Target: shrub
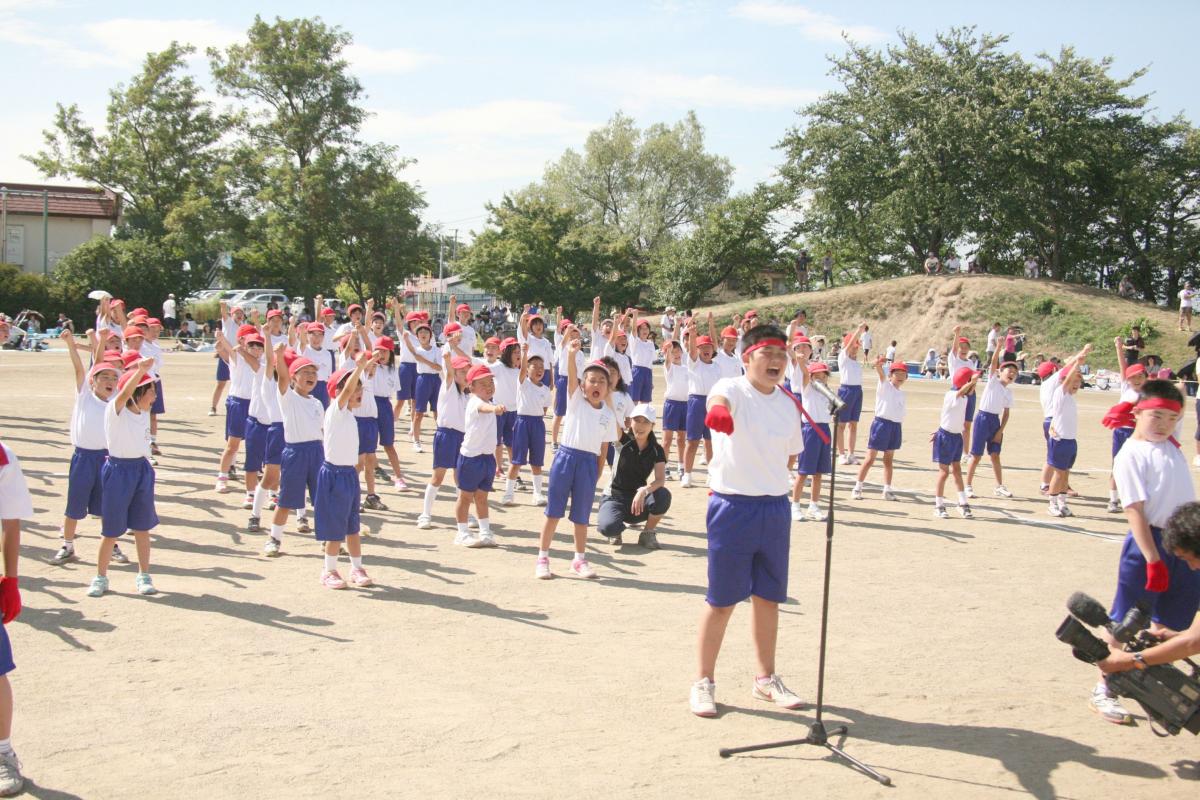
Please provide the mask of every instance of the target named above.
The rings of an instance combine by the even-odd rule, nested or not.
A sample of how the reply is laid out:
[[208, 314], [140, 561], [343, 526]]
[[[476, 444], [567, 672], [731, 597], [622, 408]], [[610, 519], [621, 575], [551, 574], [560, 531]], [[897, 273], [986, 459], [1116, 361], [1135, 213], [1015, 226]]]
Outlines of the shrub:
[[41, 312], [48, 321], [57, 317], [57, 310], [50, 309], [50, 284], [42, 275], [22, 272], [21, 267], [9, 264], [0, 264], [0, 310], [13, 317], [22, 310], [29, 309]]

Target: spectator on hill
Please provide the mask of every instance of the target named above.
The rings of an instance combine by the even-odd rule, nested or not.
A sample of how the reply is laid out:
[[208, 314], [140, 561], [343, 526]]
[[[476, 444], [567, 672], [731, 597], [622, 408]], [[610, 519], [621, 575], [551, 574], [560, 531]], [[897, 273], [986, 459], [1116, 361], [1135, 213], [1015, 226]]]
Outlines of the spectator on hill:
[[930, 251], [927, 257], [924, 261], [924, 269], [927, 275], [941, 274], [942, 270], [942, 266], [940, 261], [934, 252]]
[[954, 275], [962, 272], [961, 261], [956, 253], [952, 253], [945, 263], [945, 270], [948, 275]]
[[1024, 263], [1024, 274], [1027, 279], [1037, 279], [1039, 276], [1039, 263], [1036, 257], [1031, 254]]
[[1131, 364], [1139, 363], [1142, 356], [1142, 352], [1145, 348], [1145, 343], [1139, 326], [1133, 326], [1131, 329], [1131, 335], [1124, 340], [1124, 350], [1125, 360], [1127, 364]]
[[1135, 287], [1128, 275], [1123, 275], [1119, 283], [1118, 292], [1119, 296], [1123, 298], [1133, 298], [1136, 291]]
[[1024, 336], [1019, 326], [1014, 325], [1010, 325], [1005, 336], [1004, 343], [1004, 348], [1001, 359], [1001, 363], [1008, 361], [1015, 361], [1018, 352], [1020, 352], [1024, 345]]
[[808, 290], [809, 272], [812, 259], [807, 250], [802, 249], [794, 262], [794, 270], [799, 290], [803, 292]]
[[860, 338], [860, 343], [863, 350], [864, 359], [864, 363], [869, 363], [869, 356], [873, 341], [873, 337], [869, 330], [869, 326], [864, 325], [864, 330]]
[[832, 288], [833, 284], [833, 270], [834, 260], [831, 251], [827, 250], [822, 260], [822, 277], [825, 288]]
[[1191, 332], [1191, 324], [1193, 313], [1193, 306], [1196, 299], [1197, 293], [1193, 288], [1191, 281], [1185, 283], [1183, 288], [1178, 294], [1180, 302], [1179, 315], [1179, 331]]
[[166, 300], [162, 304], [163, 321], [163, 326], [168, 333], [172, 333], [178, 328], [177, 307], [175, 296], [173, 293], [169, 293]]
[[987, 339], [986, 347], [987, 363], [991, 363], [992, 359], [992, 355], [999, 345], [999, 339], [1001, 328], [1000, 322], [995, 322], [988, 334]]

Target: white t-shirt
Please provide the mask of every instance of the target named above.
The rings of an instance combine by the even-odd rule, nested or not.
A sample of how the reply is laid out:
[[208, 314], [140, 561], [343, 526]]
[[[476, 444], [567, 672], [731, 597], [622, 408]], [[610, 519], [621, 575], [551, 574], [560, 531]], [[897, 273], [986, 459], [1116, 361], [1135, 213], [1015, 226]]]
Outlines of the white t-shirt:
[[611, 343], [606, 346], [604, 355], [613, 358], [616, 362], [618, 367], [619, 375], [626, 385], [632, 384], [632, 361], [627, 349], [626, 353], [622, 353], [617, 351]]
[[634, 404], [630, 395], [625, 392], [616, 391], [612, 393], [613, 408], [615, 413], [616, 427], [610, 438], [605, 439], [605, 441], [613, 442], [618, 440], [620, 431], [626, 429], [629, 416]]
[[537, 337], [531, 334], [527, 337], [523, 337], [518, 329], [518, 339], [520, 344], [528, 343], [528, 354], [541, 356], [545, 365], [549, 368], [554, 362], [553, 344], [543, 336]]
[[463, 325], [461, 332], [461, 340], [459, 346], [469, 357], [473, 355], [477, 338], [477, 331], [470, 325]]
[[719, 370], [719, 374], [721, 378], [735, 378], [744, 375], [743, 363], [740, 357], [740, 338], [739, 340], [739, 348], [733, 355], [727, 354], [722, 350], [718, 349], [713, 360], [717, 365]]
[[1146, 519], [1151, 526], [1163, 528], [1172, 513], [1181, 505], [1196, 500], [1195, 492], [1186, 457], [1178, 447], [1168, 441], [1157, 443], [1130, 438], [1113, 460], [1112, 472], [1122, 504], [1125, 508], [1134, 503], [1143, 502]]
[[461, 432], [465, 430], [465, 412], [469, 395], [459, 391], [452, 375], [448, 377], [444, 375], [438, 401], [438, 415], [437, 419], [438, 427], [456, 430]]
[[[375, 371], [371, 372], [365, 369], [360, 377], [360, 382], [363, 392], [360, 404], [351, 411], [356, 418], [378, 418], [378, 408], [373, 397], [372, 386], [375, 374], [378, 370], [377, 364]], [[351, 369], [354, 365], [347, 365]]]
[[1062, 371], [1057, 369], [1042, 382], [1039, 388], [1039, 397], [1044, 419], [1052, 416], [1052, 406], [1054, 394], [1062, 382]]
[[1077, 438], [1078, 428], [1078, 413], [1077, 404], [1074, 394], [1067, 393], [1061, 385], [1055, 390], [1051, 404], [1051, 434], [1054, 438], [1072, 440]]
[[947, 366], [949, 374], [952, 376], [957, 372], [957, 370], [964, 367], [974, 369], [974, 363], [969, 359], [965, 358], [961, 358], [952, 350], [947, 357]]
[[33, 519], [34, 513], [32, 499], [17, 456], [7, 445], [0, 443], [0, 447], [6, 456], [7, 464], [0, 466], [0, 519]]
[[[569, 351], [565, 346], [557, 350], [555, 367], [557, 371], [557, 377], [566, 379], [568, 375], [568, 368], [569, 364], [567, 359]], [[576, 352], [575, 357], [576, 371], [577, 379], [581, 378], [586, 364], [586, 359], [582, 350]]]
[[1195, 290], [1184, 288], [1178, 294], [1181, 309], [1191, 309], [1196, 294]]
[[669, 360], [664, 362], [664, 371], [666, 382], [666, 388], [665, 399], [675, 401], [686, 401], [689, 393], [687, 368], [683, 359], [678, 365], [672, 364]]
[[334, 370], [337, 357], [335, 351], [323, 348], [316, 349], [304, 345], [299, 351], [299, 356], [309, 359], [317, 366], [317, 380], [326, 382]]
[[320, 401], [311, 395], [306, 397], [300, 395], [290, 387], [287, 392], [279, 397], [284, 431], [285, 444], [298, 444], [311, 441], [321, 441], [323, 437], [323, 418], [325, 411]]
[[872, 346], [873, 340], [872, 334], [868, 331], [863, 333], [860, 337], [861, 346], [865, 350], [870, 350]]
[[354, 413], [348, 408], [342, 408], [336, 400], [332, 400], [324, 413], [324, 460], [330, 464], [337, 466], [353, 467], [357, 465], [359, 444], [358, 426]]
[[86, 381], [78, 393], [73, 407], [70, 425], [70, 440], [74, 447], [91, 450], [104, 450], [107, 446], [105, 431], [105, 414], [108, 403], [96, 397]]
[[239, 398], [248, 400], [252, 398], [258, 375], [263, 369], [263, 360], [259, 359], [258, 369], [254, 368], [248, 361], [235, 351], [230, 353], [229, 365], [231, 378], [230, 377], [229, 391], [230, 395]]
[[709, 484], [713, 491], [723, 494], [751, 496], [786, 496], [790, 491], [792, 479], [787, 466], [789, 457], [803, 451], [802, 417], [793, 400], [777, 387], [768, 395], [761, 393], [744, 377], [721, 379], [712, 389], [712, 395], [727, 398], [734, 424], [734, 433], [729, 435], [714, 431], [712, 435], [713, 458], [709, 465], [710, 477]]
[[156, 380], [160, 378], [163, 359], [163, 353], [162, 349], [156, 342], [145, 338], [139, 352], [142, 357], [154, 358], [154, 363], [148, 373]]
[[106, 404], [104, 422], [104, 430], [107, 447], [110, 457], [119, 458], [149, 458], [151, 454], [150, 449], [150, 412], [136, 413], [128, 408], [121, 409], [121, 413], [117, 413], [116, 399]]
[[488, 366], [494, 376], [495, 392], [492, 402], [503, 406], [507, 409], [515, 410], [519, 400], [519, 368], [505, 366], [502, 362], [498, 361]]
[[411, 336], [416, 336], [408, 331], [407, 325], [398, 326], [396, 341], [398, 354], [397, 359], [402, 363], [415, 364], [416, 360], [411, 351], [408, 345], [406, 332]]
[[829, 401], [813, 387], [814, 380], [802, 388], [802, 383], [798, 382], [792, 385], [801, 399], [804, 407], [814, 423], [830, 423], [833, 419], [829, 409]]
[[[258, 372], [254, 373], [251, 390], [249, 407], [248, 412], [249, 416], [261, 423], [265, 423], [266, 410], [264, 406], [265, 400], [262, 389], [264, 383], [263, 376], [266, 372], [265, 361], [264, 361]], [[276, 383], [275, 390], [278, 388]]]
[[967, 401], [966, 396], [957, 396], [957, 390], [951, 389], [944, 394], [940, 417], [940, 428], [950, 433], [961, 434], [964, 429]]
[[685, 352], [683, 359], [688, 377], [688, 391], [689, 395], [707, 396], [715, 384], [724, 377], [719, 363], [715, 360], [706, 364], [698, 358], [693, 362]]
[[1000, 334], [998, 330], [992, 329], [988, 332], [987, 341], [987, 351], [992, 352], [996, 350], [999, 336]]
[[414, 338], [411, 349], [414, 355], [427, 359], [438, 366], [433, 368], [418, 359], [416, 361], [418, 374], [441, 374], [443, 365], [443, 350], [431, 340], [429, 347], [422, 347], [419, 340]]
[[376, 369], [369, 386], [371, 394], [377, 397], [393, 397], [399, 389], [399, 372], [397, 366], [388, 367], [381, 364]]
[[876, 417], [899, 423], [903, 423], [906, 413], [906, 398], [902, 390], [893, 385], [890, 381], [883, 381], [878, 384], [874, 412]]
[[163, 302], [162, 309], [164, 318], [176, 318], [176, 313], [177, 305], [174, 299], [169, 298]]
[[551, 388], [534, 382], [527, 377], [520, 385], [518, 391], [518, 402], [515, 410], [520, 415], [541, 417], [551, 398]]
[[997, 373], [990, 376], [978, 400], [977, 410], [999, 415], [1003, 414], [1003, 410], [1012, 408], [1014, 401], [1012, 387], [1003, 385], [999, 378]]
[[648, 339], [644, 340], [636, 337], [630, 340], [629, 351], [632, 361], [633, 366], [647, 368], [651, 368], [657, 353], [657, 348], [652, 340]]
[[843, 348], [838, 354], [837, 359], [841, 386], [862, 386], [862, 368], [855, 358], [850, 357], [847, 349]]
[[589, 360], [595, 360], [601, 357], [605, 354], [610, 343], [610, 339], [598, 330], [592, 332], [590, 345]]
[[265, 376], [258, 386], [258, 393], [260, 397], [260, 416], [255, 417], [260, 423], [268, 425], [283, 422], [280, 400], [280, 395], [277, 381], [272, 376]]
[[497, 446], [497, 419], [495, 414], [480, 411], [481, 406], [490, 402], [472, 394], [466, 403], [464, 437], [460, 452], [463, 457], [472, 457], [494, 453]]
[[897, 351], [895, 346], [888, 345], [890, 346], [886, 350], [885, 360], [888, 362], [894, 361], [896, 356]]
[[1140, 396], [1140, 392], [1132, 387], [1128, 382], [1122, 381], [1121, 386], [1120, 402], [1136, 403]]
[[602, 443], [606, 441], [613, 441], [617, 438], [616, 419], [613, 409], [603, 402], [599, 408], [593, 407], [585, 398], [584, 392], [577, 388], [568, 397], [566, 413], [560, 437], [560, 444], [565, 447], [599, 455]]

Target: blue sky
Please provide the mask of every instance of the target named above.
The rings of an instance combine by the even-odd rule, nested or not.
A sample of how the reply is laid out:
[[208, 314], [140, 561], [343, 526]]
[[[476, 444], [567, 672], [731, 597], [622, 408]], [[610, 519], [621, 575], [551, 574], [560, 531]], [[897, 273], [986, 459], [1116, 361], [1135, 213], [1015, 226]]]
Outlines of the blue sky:
[[[709, 148], [733, 161], [738, 190], [771, 177], [780, 157], [773, 147], [796, 118], [795, 110], [833, 86], [825, 56], [843, 50], [842, 31], [863, 42], [885, 46], [901, 27], [925, 39], [954, 25], [976, 25], [981, 31], [1010, 34], [1012, 48], [1028, 56], [1072, 44], [1082, 56], [1114, 58], [1114, 74], [1123, 75], [1145, 66], [1151, 71], [1137, 86], [1164, 118], [1180, 113], [1196, 121], [1199, 102], [1192, 38], [1200, 20], [1200, 5], [1184, 2], [1137, 5], [1127, 2], [845, 3], [763, 0], [627, 2], [259, 3], [212, 2], [201, 4], [0, 0], [0, 71], [5, 76], [0, 130], [0, 183], [39, 181], [40, 175], [18, 156], [37, 150], [56, 103], [78, 103], [89, 121], [101, 124], [108, 89], [136, 72], [145, 53], [179, 39], [206, 48], [236, 41], [258, 12], [265, 17], [318, 15], [352, 33], [355, 43], [347, 58], [366, 89], [366, 106], [373, 114], [363, 136], [397, 145], [403, 155], [417, 160], [406, 176], [422, 185], [430, 205], [425, 217], [465, 236], [485, 223], [485, 203], [540, 177], [545, 164], [570, 147], [580, 148], [588, 132], [620, 108], [643, 124], [674, 121], [693, 108], [707, 130]], [[193, 67], [203, 77], [207, 63], [198, 57]]]

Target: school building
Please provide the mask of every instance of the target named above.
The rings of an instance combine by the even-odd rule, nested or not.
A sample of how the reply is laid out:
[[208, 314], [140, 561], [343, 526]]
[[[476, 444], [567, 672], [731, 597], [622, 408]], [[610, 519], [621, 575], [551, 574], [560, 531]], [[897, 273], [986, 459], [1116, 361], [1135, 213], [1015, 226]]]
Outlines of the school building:
[[119, 196], [109, 190], [88, 188], [0, 182], [0, 261], [19, 266], [26, 272], [48, 274], [59, 260], [72, 249], [96, 236], [109, 236], [120, 220], [121, 206]]

